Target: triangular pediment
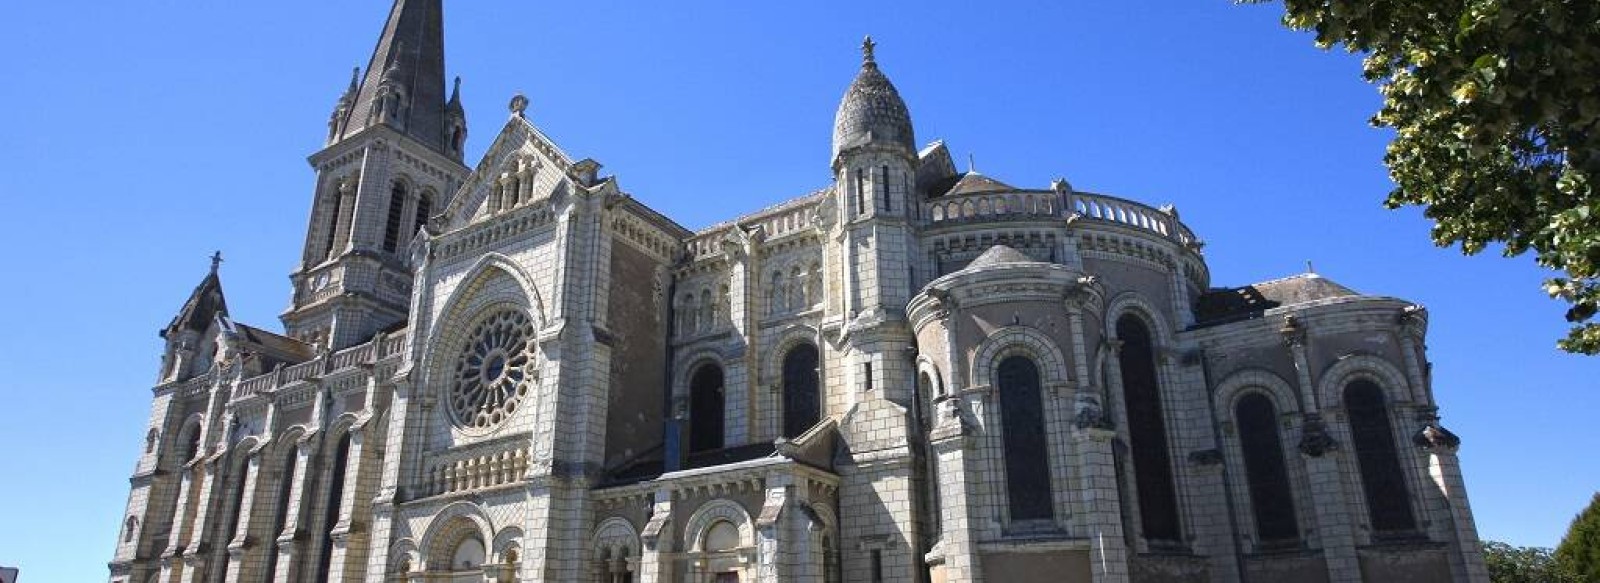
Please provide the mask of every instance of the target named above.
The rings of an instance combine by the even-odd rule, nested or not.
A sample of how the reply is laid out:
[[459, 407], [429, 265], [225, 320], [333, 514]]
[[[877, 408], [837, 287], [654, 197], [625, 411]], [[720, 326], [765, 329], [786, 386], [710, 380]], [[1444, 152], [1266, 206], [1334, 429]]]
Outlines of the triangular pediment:
[[486, 218], [499, 209], [506, 209], [512, 196], [506, 183], [511, 182], [521, 191], [515, 195], [522, 204], [547, 199], [554, 193], [562, 191], [572, 192], [575, 187], [572, 173], [583, 169], [541, 132], [522, 116], [513, 116], [502, 129], [456, 194], [445, 214], [448, 219], [446, 233]]

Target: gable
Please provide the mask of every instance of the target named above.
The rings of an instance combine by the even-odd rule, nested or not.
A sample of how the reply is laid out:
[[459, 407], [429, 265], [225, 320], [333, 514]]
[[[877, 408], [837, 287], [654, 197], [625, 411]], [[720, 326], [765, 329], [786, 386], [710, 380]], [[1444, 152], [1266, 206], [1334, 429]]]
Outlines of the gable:
[[513, 116], [498, 135], [486, 153], [455, 195], [445, 213], [447, 220], [444, 231], [449, 232], [479, 221], [499, 212], [549, 198], [559, 192], [572, 192], [574, 188], [572, 176], [575, 163], [540, 131], [520, 116]]

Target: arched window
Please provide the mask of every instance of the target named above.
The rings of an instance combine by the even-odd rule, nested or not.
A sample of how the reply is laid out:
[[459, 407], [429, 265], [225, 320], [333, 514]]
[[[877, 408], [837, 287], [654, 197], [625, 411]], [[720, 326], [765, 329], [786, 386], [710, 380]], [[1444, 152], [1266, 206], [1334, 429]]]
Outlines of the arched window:
[[392, 253], [396, 251], [400, 240], [407, 189], [403, 183], [396, 182], [391, 190], [383, 240], [383, 250]]
[[783, 285], [783, 276], [781, 271], [774, 270], [770, 275], [768, 293], [768, 309], [770, 315], [777, 315], [784, 312], [787, 294]]
[[817, 424], [821, 417], [821, 401], [819, 391], [818, 366], [819, 360], [817, 347], [807, 343], [792, 348], [785, 357], [783, 363], [783, 386], [784, 436], [790, 438], [796, 437]]
[[686, 294], [683, 309], [683, 314], [684, 320], [683, 331], [685, 335], [689, 335], [698, 332], [700, 324], [699, 312], [695, 294], [693, 292]]
[[146, 443], [146, 448], [145, 453], [147, 454], [154, 453], [158, 436], [158, 429], [152, 428], [147, 432]]
[[188, 438], [185, 443], [178, 461], [179, 465], [186, 463], [194, 459], [200, 453], [201, 427], [199, 423], [194, 423], [188, 427]]
[[249, 482], [249, 474], [252, 470], [248, 456], [242, 451], [235, 455], [239, 456], [233, 478], [233, 490], [230, 495], [227, 519], [227, 528], [225, 532], [227, 538], [223, 541], [224, 545], [236, 538], [242, 519], [243, 500], [246, 494], [246, 488]]
[[713, 297], [710, 289], [702, 289], [700, 297], [700, 310], [698, 322], [698, 331], [710, 331], [716, 327], [715, 298]]
[[883, 165], [881, 168], [879, 184], [877, 186], [882, 198], [884, 211], [889, 212], [893, 211], [892, 199], [889, 184], [889, 169], [887, 165]]
[[858, 215], [863, 215], [867, 213], [866, 193], [864, 176], [861, 170], [855, 170], [855, 213]]
[[278, 488], [271, 529], [267, 534], [267, 542], [268, 546], [266, 576], [262, 581], [275, 581], [278, 557], [278, 546], [277, 539], [286, 525], [296, 469], [298, 462], [298, 454], [292, 446], [285, 456], [284, 464], [277, 483]]
[[1240, 399], [1236, 406], [1235, 417], [1244, 462], [1249, 494], [1258, 538], [1263, 543], [1295, 541], [1299, 538], [1291, 486], [1284, 459], [1277, 412], [1271, 400], [1263, 394], [1252, 393]]
[[1000, 362], [997, 371], [1010, 517], [1013, 521], [1053, 518], [1053, 509], [1039, 372], [1033, 361], [1023, 356], [1011, 356]]
[[806, 299], [806, 282], [800, 266], [797, 264], [791, 268], [790, 277], [789, 281], [791, 282], [789, 291], [790, 295], [789, 305], [796, 311], [801, 311], [805, 310], [807, 306]]
[[1116, 323], [1116, 334], [1122, 345], [1119, 354], [1119, 367], [1122, 379], [1131, 450], [1143, 536], [1148, 540], [1173, 542], [1181, 541], [1178, 510], [1155, 362], [1154, 345], [1148, 328], [1137, 316], [1124, 315]]
[[414, 235], [425, 225], [431, 217], [432, 208], [429, 193], [425, 193], [417, 199], [417, 205], [414, 216], [414, 222], [409, 235]]
[[808, 309], [822, 302], [823, 292], [822, 288], [823, 284], [821, 263], [813, 262], [806, 276], [808, 281], [806, 297], [806, 303], [802, 309]]
[[449, 571], [468, 571], [480, 569], [485, 562], [487, 554], [484, 544], [478, 536], [472, 535], [466, 537], [458, 543], [453, 552]]
[[329, 572], [331, 567], [333, 539], [330, 533], [340, 519], [346, 470], [351, 442], [349, 433], [345, 433], [339, 441], [335, 450], [329, 480], [324, 489], [327, 494], [325, 506], [326, 512], [322, 525], [323, 532], [319, 533], [321, 544], [319, 551], [319, 561], [316, 580], [319, 583], [326, 583], [329, 579]]
[[126, 519], [123, 540], [124, 543], [130, 543], [134, 541], [138, 524], [138, 518], [131, 516]]
[[346, 204], [347, 194], [349, 190], [348, 179], [334, 179], [332, 185], [332, 189], [324, 206], [329, 212], [326, 222], [323, 259], [332, 258], [336, 252], [335, 248], [338, 238], [340, 218]]
[[1393, 435], [1383, 390], [1372, 382], [1364, 379], [1351, 382], [1345, 389], [1344, 400], [1372, 527], [1374, 533], [1406, 533], [1415, 530], [1415, 522], [1411, 511], [1408, 491]]
[[724, 419], [724, 381], [722, 368], [716, 364], [708, 363], [699, 367], [693, 374], [690, 389], [690, 453], [718, 449], [723, 448]]

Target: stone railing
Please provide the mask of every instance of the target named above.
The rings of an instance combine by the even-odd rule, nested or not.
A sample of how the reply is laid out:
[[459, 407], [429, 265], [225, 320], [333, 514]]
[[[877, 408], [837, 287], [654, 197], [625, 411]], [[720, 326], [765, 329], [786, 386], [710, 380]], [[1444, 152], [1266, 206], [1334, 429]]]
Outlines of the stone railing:
[[1154, 232], [1188, 246], [1198, 240], [1192, 231], [1178, 220], [1173, 211], [1166, 209], [1157, 209], [1138, 203], [1115, 197], [1078, 192], [1074, 192], [1070, 197], [1069, 212], [1081, 219], [1097, 220], [1118, 223]]
[[1153, 208], [1143, 204], [1115, 197], [1076, 191], [1067, 195], [1063, 204], [1062, 195], [1049, 191], [1011, 191], [974, 194], [933, 200], [923, 204], [923, 216], [933, 225], [961, 222], [987, 222], [991, 221], [1057, 219], [1103, 221], [1149, 231], [1187, 246], [1198, 241], [1193, 232], [1179, 221], [1170, 210]]
[[760, 226], [767, 239], [777, 238], [796, 232], [813, 228], [816, 223], [811, 205], [805, 205], [786, 212], [779, 213], [761, 220], [755, 224]]
[[328, 372], [347, 368], [374, 364], [378, 361], [401, 353], [406, 343], [406, 335], [402, 333], [382, 335], [369, 342], [326, 355], [241, 381], [233, 389], [230, 400], [237, 400], [274, 390], [291, 383], [318, 378]]
[[517, 448], [465, 457], [451, 456], [425, 462], [426, 471], [423, 496], [433, 496], [489, 488], [520, 481], [529, 468], [530, 451], [526, 448]]
[[989, 220], [1036, 217], [1060, 217], [1059, 196], [1053, 192], [1027, 191], [1013, 191], [975, 194], [939, 199], [924, 203], [923, 214], [932, 223], [937, 224], [949, 221]]
[[711, 232], [699, 234], [689, 239], [684, 243], [686, 254], [691, 261], [697, 261], [722, 255], [721, 240], [724, 234], [724, 229], [718, 229]]

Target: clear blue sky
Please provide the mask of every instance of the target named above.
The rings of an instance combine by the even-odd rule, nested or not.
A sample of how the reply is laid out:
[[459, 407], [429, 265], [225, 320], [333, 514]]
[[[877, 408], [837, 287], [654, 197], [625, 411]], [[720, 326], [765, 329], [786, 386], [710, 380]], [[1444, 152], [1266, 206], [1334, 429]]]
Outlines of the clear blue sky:
[[[1237, 285], [1301, 272], [1309, 258], [1321, 273], [1361, 291], [1410, 298], [1431, 308], [1430, 347], [1445, 424], [1465, 439], [1461, 455], [1482, 536], [1523, 545], [1551, 546], [1600, 484], [1600, 468], [1590, 460], [1593, 414], [1600, 409], [1599, 360], [1557, 353], [1563, 306], [1544, 297], [1531, 259], [1474, 258], [1431, 246], [1418, 210], [1385, 211], [1379, 203], [1390, 186], [1380, 160], [1388, 135], [1365, 125], [1379, 97], [1360, 81], [1355, 57], [1315, 50], [1307, 36], [1282, 29], [1277, 5], [1235, 6], [1228, 2], [922, 2], [755, 2], [583, 4], [502, 0], [447, 1], [447, 44], [451, 73], [463, 75], [473, 162], [504, 121], [507, 99], [519, 89], [531, 98], [529, 117], [574, 156], [596, 158], [637, 198], [694, 228], [825, 186], [833, 110], [856, 69], [861, 35], [874, 34], [880, 62], [909, 103], [920, 140], [945, 139], [959, 159], [973, 153], [980, 171], [1013, 184], [1040, 188], [1059, 175], [1081, 189], [1175, 205], [1206, 240], [1214, 285]], [[224, 286], [235, 318], [275, 329], [302, 240], [314, 176], [303, 159], [320, 147], [329, 113], [353, 66], [365, 64], [389, 1], [93, 2], [16, 2], [0, 45], [0, 110], [9, 114], [0, 139], [0, 197], [11, 209], [0, 239], [9, 261], [0, 294], [0, 391], [8, 439], [0, 450], [0, 565], [21, 565], [24, 581], [103, 581], [147, 417], [160, 348], [157, 335], [201, 277], [214, 248], [225, 251]]]

